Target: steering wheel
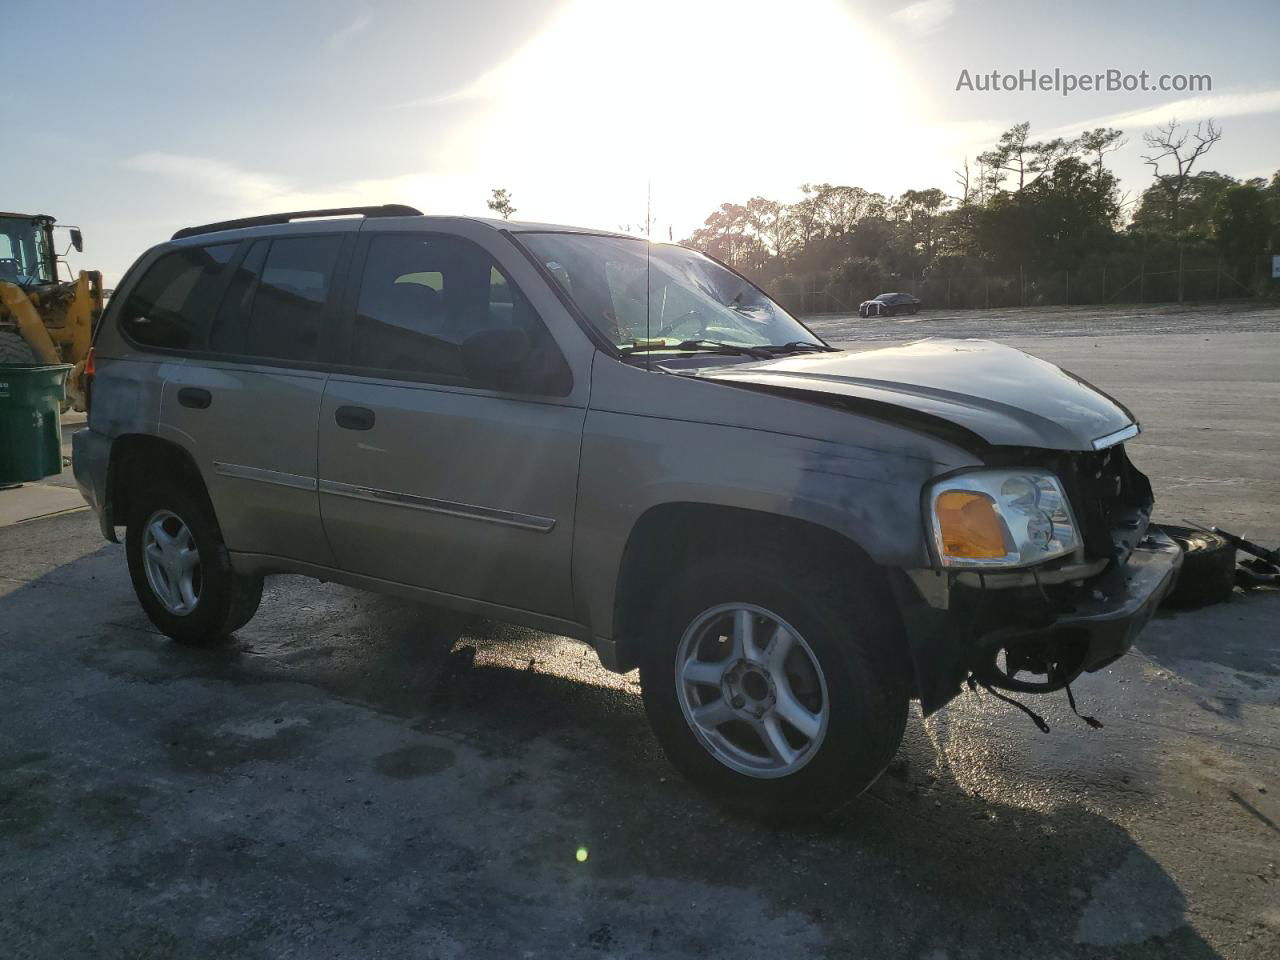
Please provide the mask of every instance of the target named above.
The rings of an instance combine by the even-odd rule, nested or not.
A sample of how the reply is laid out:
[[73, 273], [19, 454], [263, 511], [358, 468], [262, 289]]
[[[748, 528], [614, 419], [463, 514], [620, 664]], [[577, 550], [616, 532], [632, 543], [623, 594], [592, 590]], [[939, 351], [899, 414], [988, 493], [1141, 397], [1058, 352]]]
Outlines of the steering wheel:
[[689, 337], [684, 339], [699, 339], [705, 336], [707, 329], [707, 320], [698, 309], [691, 309], [665, 325], [657, 331], [652, 333], [651, 337], [655, 339], [664, 338], [670, 335], [683, 324], [690, 319], [696, 319], [698, 328], [696, 337]]

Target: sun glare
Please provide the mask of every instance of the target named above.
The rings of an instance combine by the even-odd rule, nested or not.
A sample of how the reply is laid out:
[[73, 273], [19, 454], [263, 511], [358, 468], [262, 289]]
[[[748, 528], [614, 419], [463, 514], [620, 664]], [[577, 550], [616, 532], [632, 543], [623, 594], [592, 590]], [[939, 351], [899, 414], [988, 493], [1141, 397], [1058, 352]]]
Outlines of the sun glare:
[[459, 94], [469, 108], [438, 157], [456, 171], [483, 169], [526, 201], [519, 214], [613, 226], [643, 223], [647, 191], [651, 190], [655, 221], [680, 233], [701, 221], [715, 203], [762, 193], [789, 200], [801, 178], [864, 184], [872, 189], [901, 189], [912, 164], [903, 157], [916, 100], [908, 73], [896, 66], [883, 43], [836, 0], [794, 0], [786, 5], [752, 0], [656, 0], [629, 7], [578, 0], [565, 7], [525, 46]]

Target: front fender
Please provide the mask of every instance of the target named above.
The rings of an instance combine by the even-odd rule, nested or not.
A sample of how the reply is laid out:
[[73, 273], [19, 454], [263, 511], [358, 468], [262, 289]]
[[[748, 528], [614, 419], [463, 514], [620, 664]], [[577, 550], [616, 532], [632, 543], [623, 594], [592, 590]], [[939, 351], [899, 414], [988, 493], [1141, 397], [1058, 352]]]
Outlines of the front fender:
[[[598, 638], [612, 639], [618, 573], [628, 541], [638, 521], [648, 510], [666, 503], [696, 503], [751, 510], [815, 523], [857, 544], [876, 564], [905, 570], [929, 565], [920, 507], [921, 489], [939, 473], [977, 463], [971, 455], [938, 439], [882, 421], [785, 398], [752, 393], [709, 383], [634, 371], [663, 382], [674, 393], [688, 390], [691, 400], [727, 400], [736, 420], [759, 423], [757, 427], [597, 409], [588, 411], [584, 431], [573, 560], [576, 617]], [[690, 406], [705, 415], [716, 412], [730, 420], [726, 409], [704, 403]], [[782, 431], [787, 424], [804, 435]]]

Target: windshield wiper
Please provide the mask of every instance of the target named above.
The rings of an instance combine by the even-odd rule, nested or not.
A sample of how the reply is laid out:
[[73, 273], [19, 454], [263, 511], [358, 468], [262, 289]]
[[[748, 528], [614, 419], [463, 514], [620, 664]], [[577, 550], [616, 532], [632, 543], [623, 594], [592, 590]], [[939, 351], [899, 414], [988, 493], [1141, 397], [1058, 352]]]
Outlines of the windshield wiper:
[[838, 352], [838, 349], [818, 343], [807, 341], [792, 341], [784, 344], [772, 344], [760, 346], [756, 349], [773, 355], [806, 351], [827, 352]]
[[742, 355], [760, 359], [768, 359], [773, 355], [764, 348], [734, 344], [721, 341], [701, 339], [683, 341], [677, 344], [660, 343], [654, 342], [636, 344], [620, 348], [624, 355], [642, 352], [648, 352], [665, 350], [675, 352], [704, 352], [731, 355]]

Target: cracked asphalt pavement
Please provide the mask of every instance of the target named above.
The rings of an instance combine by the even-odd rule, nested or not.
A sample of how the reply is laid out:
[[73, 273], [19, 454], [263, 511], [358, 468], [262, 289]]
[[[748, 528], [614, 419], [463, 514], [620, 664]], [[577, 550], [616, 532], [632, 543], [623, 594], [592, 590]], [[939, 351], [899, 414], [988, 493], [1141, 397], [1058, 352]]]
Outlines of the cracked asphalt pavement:
[[[908, 957], [913, 958], [1276, 958], [1280, 943], [1280, 592], [1254, 592], [1212, 609], [1157, 616], [1129, 656], [1074, 686], [1081, 708], [1106, 724], [1091, 731], [1056, 696], [1037, 700], [1053, 731], [1043, 736], [1012, 707], [969, 693], [926, 722], [914, 710], [903, 746], [887, 774], [835, 821], [803, 827], [762, 824], [724, 813], [669, 768], [645, 723], [635, 676], [610, 675], [577, 643], [296, 577], [270, 578], [259, 615], [223, 649], [181, 649], [153, 631], [132, 596], [121, 547], [101, 542], [92, 516], [82, 511], [0, 529], [0, 956], [8, 958]], [[1071, 368], [1131, 405], [1147, 429], [1131, 453], [1154, 480], [1163, 519], [1208, 519], [1267, 543], [1280, 542], [1280, 387], [1275, 372], [1280, 323], [1214, 317], [1207, 334], [1190, 320], [1097, 323], [1063, 336], [1063, 318], [917, 322], [898, 328], [825, 317], [814, 325], [838, 339], [899, 340], [935, 332], [996, 337]]]

